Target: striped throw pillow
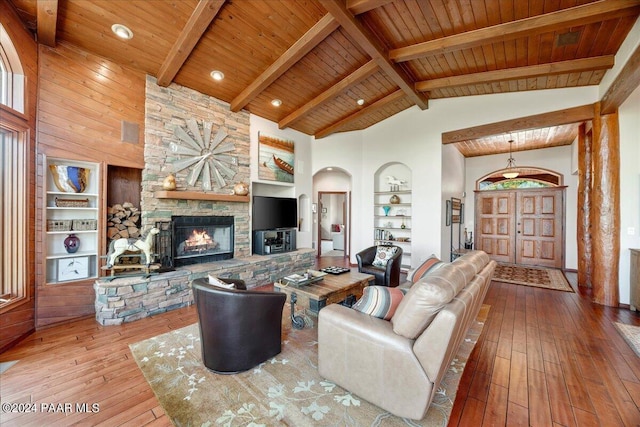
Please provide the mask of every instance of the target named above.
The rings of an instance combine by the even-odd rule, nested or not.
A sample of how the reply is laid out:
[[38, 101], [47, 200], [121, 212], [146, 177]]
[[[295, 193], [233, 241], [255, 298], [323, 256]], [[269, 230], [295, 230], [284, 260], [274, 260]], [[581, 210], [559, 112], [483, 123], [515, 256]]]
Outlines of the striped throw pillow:
[[444, 263], [434, 255], [432, 255], [424, 261], [416, 268], [408, 273], [407, 278], [411, 283], [415, 283], [423, 277], [429, 273], [436, 270], [444, 265]]
[[363, 295], [352, 307], [354, 309], [372, 316], [387, 320], [391, 319], [407, 290], [399, 288], [391, 288], [384, 286], [369, 286], [364, 288]]

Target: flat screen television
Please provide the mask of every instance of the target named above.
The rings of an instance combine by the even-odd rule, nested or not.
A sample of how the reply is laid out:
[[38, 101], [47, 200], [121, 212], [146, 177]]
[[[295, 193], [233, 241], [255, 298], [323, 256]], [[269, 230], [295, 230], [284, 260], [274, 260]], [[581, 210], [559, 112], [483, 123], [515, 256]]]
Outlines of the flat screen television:
[[252, 221], [252, 227], [253, 231], [264, 230], [269, 230], [283, 228], [293, 228], [297, 227], [297, 199], [292, 198], [257, 196], [253, 196]]

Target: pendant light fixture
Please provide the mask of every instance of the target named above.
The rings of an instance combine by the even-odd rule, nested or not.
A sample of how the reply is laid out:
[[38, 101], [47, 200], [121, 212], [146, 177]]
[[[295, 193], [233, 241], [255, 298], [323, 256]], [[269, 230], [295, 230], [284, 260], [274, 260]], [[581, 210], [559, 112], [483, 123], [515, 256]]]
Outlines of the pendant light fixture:
[[512, 143], [514, 142], [510, 133], [509, 148], [509, 158], [508, 160], [506, 169], [504, 173], [502, 174], [504, 178], [508, 179], [512, 179], [518, 177], [519, 173], [516, 169], [515, 159], [512, 156]]

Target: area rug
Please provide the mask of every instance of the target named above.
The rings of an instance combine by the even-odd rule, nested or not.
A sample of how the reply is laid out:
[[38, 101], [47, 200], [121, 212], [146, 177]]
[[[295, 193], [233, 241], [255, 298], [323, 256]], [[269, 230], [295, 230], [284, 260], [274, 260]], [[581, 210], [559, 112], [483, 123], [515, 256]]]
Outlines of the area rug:
[[[166, 413], [176, 426], [272, 426], [276, 425], [301, 426], [357, 425], [362, 426], [446, 426], [465, 364], [482, 330], [490, 306], [483, 306], [478, 317], [471, 327], [437, 392], [425, 419], [418, 421], [398, 418], [322, 378], [317, 371], [317, 331], [313, 318], [307, 317], [307, 327], [302, 330], [291, 329], [286, 315], [284, 322], [284, 339], [281, 354], [244, 373], [232, 375], [218, 375], [207, 370], [202, 364], [199, 333], [196, 324], [137, 343], [129, 345], [135, 359]], [[362, 355], [365, 364], [367, 355]]]
[[639, 358], [640, 356], [640, 326], [637, 326], [614, 322], [614, 325], [620, 333], [625, 340], [634, 351]]
[[498, 264], [494, 272], [493, 279], [495, 281], [530, 286], [570, 292], [574, 292], [567, 280], [564, 274], [561, 270], [541, 267], [527, 267], [504, 264]]

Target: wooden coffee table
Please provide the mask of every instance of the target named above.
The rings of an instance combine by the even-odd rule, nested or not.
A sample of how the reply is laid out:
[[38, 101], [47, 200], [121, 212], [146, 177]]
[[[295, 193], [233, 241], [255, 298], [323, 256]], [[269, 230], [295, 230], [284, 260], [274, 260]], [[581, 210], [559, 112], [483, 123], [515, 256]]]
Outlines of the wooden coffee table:
[[329, 304], [342, 302], [350, 297], [356, 299], [361, 297], [364, 288], [374, 281], [374, 276], [369, 274], [360, 273], [356, 271], [351, 271], [337, 275], [327, 274], [321, 281], [307, 285], [299, 286], [284, 284], [280, 282], [275, 282], [274, 285], [275, 290], [285, 293], [291, 305], [291, 314], [293, 326], [300, 329], [304, 326], [304, 322], [300, 323], [302, 319], [296, 320], [294, 314], [296, 302], [309, 310], [313, 313], [317, 314], [319, 310]]

